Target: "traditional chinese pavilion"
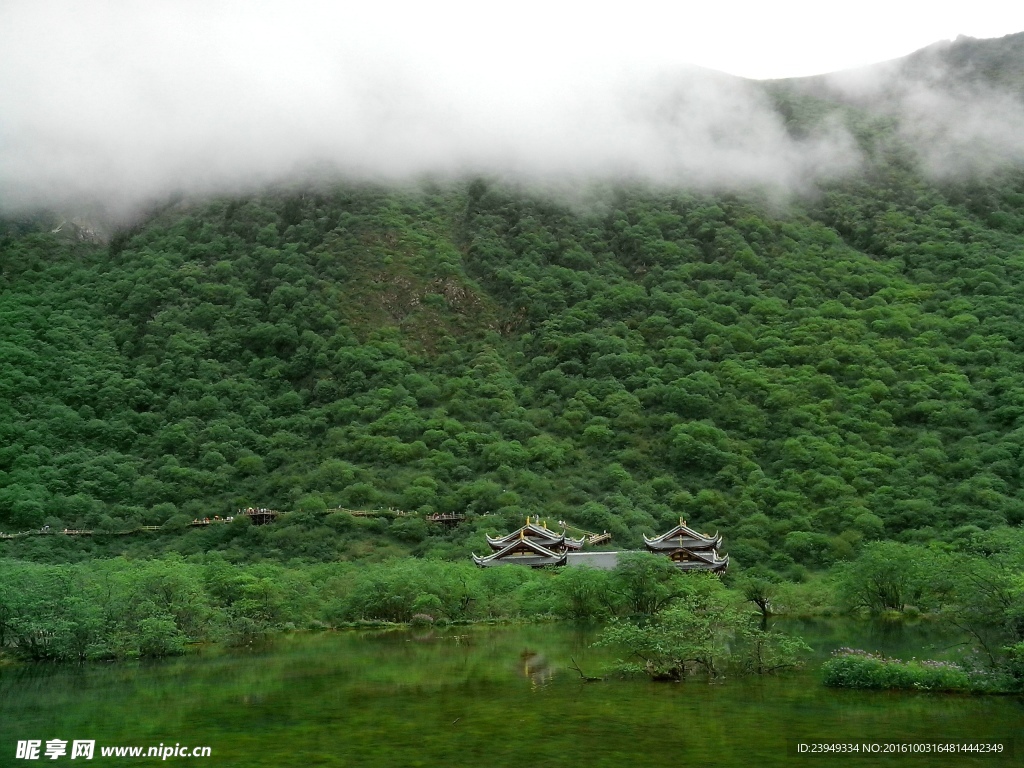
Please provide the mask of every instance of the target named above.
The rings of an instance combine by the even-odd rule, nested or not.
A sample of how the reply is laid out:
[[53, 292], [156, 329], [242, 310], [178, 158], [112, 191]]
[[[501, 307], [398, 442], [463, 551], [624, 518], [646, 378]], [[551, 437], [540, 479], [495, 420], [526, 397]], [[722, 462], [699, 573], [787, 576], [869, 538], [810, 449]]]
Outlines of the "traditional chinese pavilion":
[[721, 574], [727, 569], [729, 562], [729, 555], [720, 556], [718, 550], [721, 543], [721, 534], [709, 537], [687, 526], [684, 520], [680, 519], [679, 525], [659, 537], [649, 539], [645, 534], [644, 539], [648, 551], [668, 555], [680, 570], [704, 570]]
[[538, 525], [527, 518], [526, 525], [508, 535], [500, 537], [487, 536], [488, 543], [492, 550], [492, 554], [485, 557], [473, 556], [474, 562], [481, 567], [509, 564], [524, 565], [536, 567], [565, 565], [568, 552], [582, 550], [584, 539], [573, 539], [566, 536], [564, 531], [558, 532], [549, 530], [544, 523]]
[[583, 548], [584, 539], [573, 539], [565, 536], [564, 530], [560, 532], [553, 531], [547, 528], [546, 523], [535, 523], [528, 517], [525, 525], [516, 531], [501, 537], [493, 537], [487, 536], [487, 540], [492, 549], [496, 551], [519, 539], [529, 539], [553, 551], [560, 552], [567, 550], [577, 551]]

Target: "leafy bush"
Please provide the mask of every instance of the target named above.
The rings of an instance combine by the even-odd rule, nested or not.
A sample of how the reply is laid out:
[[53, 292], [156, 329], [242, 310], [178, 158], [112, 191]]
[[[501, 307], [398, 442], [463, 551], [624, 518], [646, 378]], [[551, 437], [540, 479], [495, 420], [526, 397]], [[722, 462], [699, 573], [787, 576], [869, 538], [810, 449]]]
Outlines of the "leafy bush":
[[650, 617], [615, 620], [601, 632], [597, 645], [619, 647], [628, 651], [628, 657], [617, 664], [622, 671], [646, 674], [655, 680], [677, 681], [696, 672], [716, 677], [728, 669], [740, 672], [765, 674], [798, 665], [802, 654], [810, 650], [802, 640], [779, 633], [766, 631], [757, 626], [756, 615], [740, 608], [742, 597], [726, 590], [717, 579], [695, 576], [686, 581], [675, 604]]
[[973, 688], [970, 675], [960, 666], [951, 662], [928, 660], [918, 660], [904, 661], [849, 648], [839, 648], [822, 666], [823, 679], [825, 686], [868, 689], [897, 689], [931, 691], [967, 691]]

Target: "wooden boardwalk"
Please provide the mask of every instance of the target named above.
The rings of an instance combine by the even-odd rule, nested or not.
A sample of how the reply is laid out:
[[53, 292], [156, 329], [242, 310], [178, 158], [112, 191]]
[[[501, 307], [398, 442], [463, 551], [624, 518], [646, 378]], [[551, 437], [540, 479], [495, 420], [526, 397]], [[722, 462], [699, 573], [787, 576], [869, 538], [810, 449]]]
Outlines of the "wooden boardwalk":
[[[81, 537], [86, 536], [120, 536], [144, 533], [156, 533], [167, 530], [166, 526], [145, 525], [122, 531], [78, 529], [54, 529], [46, 528], [10, 533], [0, 531], [0, 540], [11, 540], [34, 536], [60, 535]], [[355, 517], [366, 518], [388, 517], [393, 518], [418, 517], [419, 515], [403, 510], [392, 508], [373, 510], [360, 510], [337, 507], [324, 510], [324, 514], [343, 512]], [[236, 510], [236, 516], [247, 516], [255, 526], [271, 523], [284, 513], [274, 509], [258, 507], [250, 507]], [[422, 517], [427, 522], [450, 526], [454, 526], [466, 519], [466, 515], [459, 513], [436, 513]], [[193, 519], [188, 525], [194, 528], [199, 528], [233, 522], [234, 516], [220, 517], [216, 516]], [[610, 538], [610, 534], [600, 534], [603, 540]]]
[[[0, 539], [14, 539], [32, 536], [64, 535], [73, 536], [93, 536], [96, 532], [92, 530], [78, 529], [63, 529], [59, 530], [43, 529], [12, 533], [8, 533], [0, 532]], [[112, 534], [126, 532], [99, 532]], [[133, 532], [138, 529], [134, 529], [126, 533]]]
[[456, 525], [467, 517], [463, 514], [453, 513], [436, 513], [423, 518], [428, 522], [429, 522], [452, 526]]
[[342, 507], [326, 509], [327, 513], [343, 512], [356, 517], [370, 518], [371, 517], [405, 517], [412, 516], [412, 513], [406, 511], [390, 508], [383, 510], [355, 510]]

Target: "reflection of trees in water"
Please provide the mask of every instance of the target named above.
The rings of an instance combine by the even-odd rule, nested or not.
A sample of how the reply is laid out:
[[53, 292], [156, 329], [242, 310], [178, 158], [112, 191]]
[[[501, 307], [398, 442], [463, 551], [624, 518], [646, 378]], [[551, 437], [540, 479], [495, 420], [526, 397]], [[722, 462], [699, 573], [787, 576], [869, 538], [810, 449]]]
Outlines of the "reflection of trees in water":
[[[1020, 708], [1008, 699], [906, 695], [840, 695], [821, 686], [816, 669], [770, 679], [729, 677], [724, 685], [707, 686], [690, 680], [682, 685], [652, 686], [646, 680], [612, 679], [599, 685], [582, 685], [572, 659], [588, 674], [600, 675], [614, 652], [592, 648], [586, 635], [564, 625], [435, 628], [431, 641], [415, 642], [407, 631], [298, 633], [277, 639], [276, 651], [262, 656], [212, 648], [184, 659], [146, 663], [11, 666], [0, 668], [0, 709], [4, 733], [31, 733], [51, 712], [68, 734], [83, 733], [111, 744], [130, 743], [131, 732], [175, 733], [187, 723], [196, 743], [211, 743], [247, 764], [316, 765], [328, 751], [351, 765], [452, 765], [453, 747], [483, 766], [522, 764], [522, 746], [508, 740], [510, 729], [539, 735], [531, 747], [540, 761], [556, 764], [578, 747], [581, 738], [600, 744], [589, 765], [679, 768], [679, 751], [664, 749], [665, 735], [686, 722], [702, 724], [688, 731], [682, 747], [693, 762], [721, 766], [771, 764], [790, 747], [786, 740], [823, 733], [845, 740], [891, 736], [894, 721], [901, 737], [925, 741], [936, 733], [984, 735], [995, 741], [1019, 730]], [[830, 636], [842, 644], [855, 634], [841, 622]], [[765, 712], [771, 712], [772, 728], [765, 728]], [[830, 619], [815, 625], [827, 630]]]
[[839, 647], [851, 647], [892, 656], [922, 656], [946, 650], [962, 640], [951, 628], [934, 621], [926, 620], [911, 621], [904, 618], [883, 618], [809, 617], [803, 618], [773, 617], [768, 623], [770, 629], [789, 633], [803, 638], [821, 656], [826, 656]]
[[29, 695], [50, 695], [55, 687], [73, 689], [84, 686], [88, 678], [82, 667], [47, 664], [12, 664], [3, 666], [0, 676], [0, 712], [13, 711], [24, 704], [24, 696]]
[[959, 638], [955, 637], [929, 621], [909, 621], [900, 617], [889, 618], [879, 617], [867, 623], [867, 637], [871, 644], [875, 644], [881, 649], [913, 649], [917, 653], [929, 653], [933, 651], [946, 649], [959, 643]]
[[897, 619], [889, 619], [883, 616], [868, 623], [867, 637], [874, 641], [887, 645], [896, 644], [902, 644], [911, 632], [904, 621]]

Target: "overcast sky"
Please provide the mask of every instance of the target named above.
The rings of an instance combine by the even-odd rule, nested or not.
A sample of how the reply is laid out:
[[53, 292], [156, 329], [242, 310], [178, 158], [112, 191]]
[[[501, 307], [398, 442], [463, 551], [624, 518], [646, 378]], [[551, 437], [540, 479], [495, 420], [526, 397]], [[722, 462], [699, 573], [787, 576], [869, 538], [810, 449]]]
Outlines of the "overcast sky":
[[0, 208], [92, 194], [130, 199], [176, 189], [213, 191], [327, 163], [344, 172], [382, 176], [489, 170], [541, 174], [622, 173], [663, 178], [794, 182], [814, 167], [839, 168], [849, 164], [850, 147], [842, 134], [795, 145], [755, 93], [723, 80], [713, 88], [685, 73], [692, 64], [754, 79], [818, 74], [893, 58], [958, 34], [988, 38], [1024, 30], [1024, 4], [981, 1], [959, 4], [865, 0], [852, 4], [776, 0], [772, 2], [628, 2], [536, 0], [496, 3], [445, 0], [348, 2], [177, 0], [0, 0]]

